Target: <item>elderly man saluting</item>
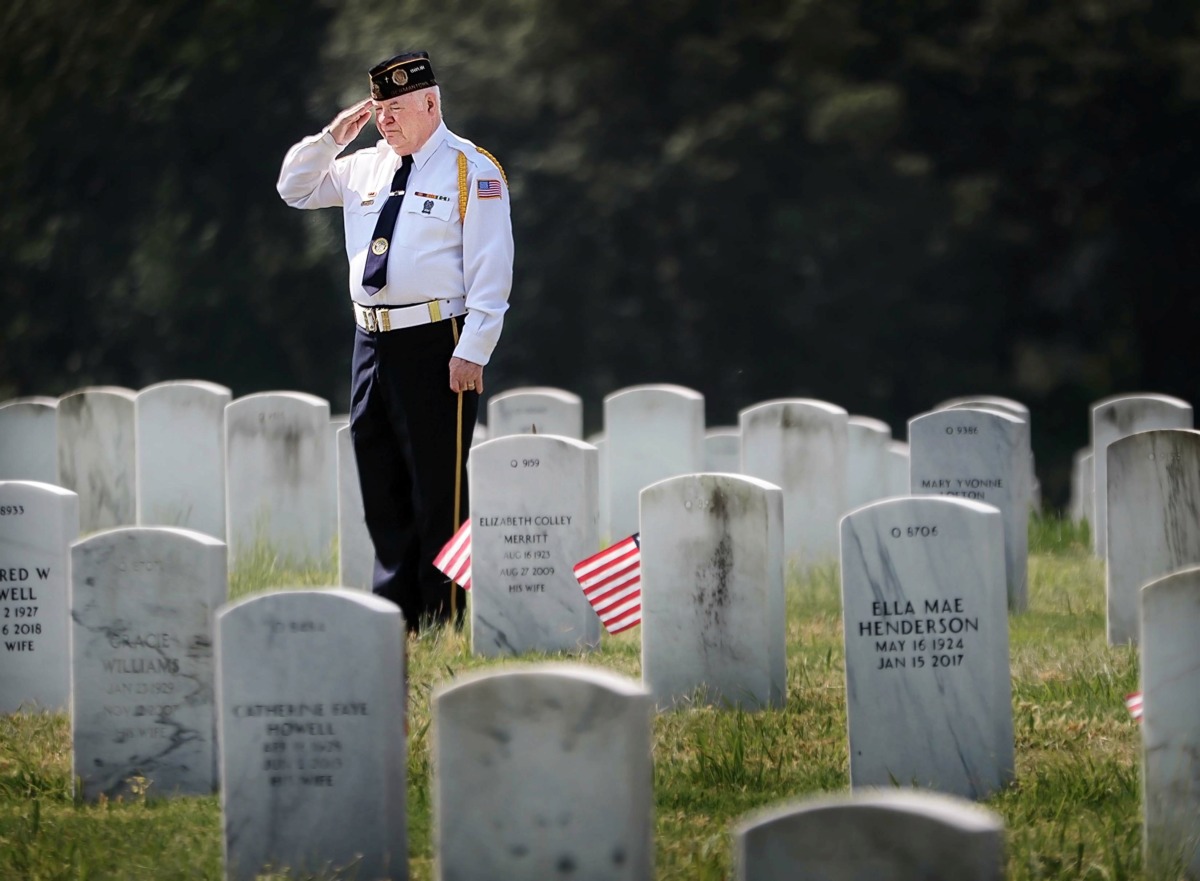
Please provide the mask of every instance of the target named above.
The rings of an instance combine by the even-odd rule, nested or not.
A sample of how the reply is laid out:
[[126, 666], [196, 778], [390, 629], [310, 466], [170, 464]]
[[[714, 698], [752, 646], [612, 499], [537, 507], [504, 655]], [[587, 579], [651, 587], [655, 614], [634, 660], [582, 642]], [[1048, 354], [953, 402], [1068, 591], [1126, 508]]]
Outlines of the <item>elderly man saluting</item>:
[[[431, 563], [468, 513], [466, 461], [486, 365], [499, 338], [512, 282], [513, 248], [508, 190], [503, 170], [487, 152], [449, 131], [442, 120], [440, 94], [427, 52], [409, 52], [387, 60], [370, 70], [371, 98], [345, 109], [322, 131], [291, 147], [284, 160], [277, 190], [289, 206], [309, 209], [338, 206], [343, 209], [351, 304], [357, 326], [354, 339], [350, 423], [367, 523], [376, 554], [373, 592], [399, 604], [411, 632], [428, 623], [449, 621], [452, 608], [462, 611], [462, 594]], [[340, 158], [373, 114], [383, 141]]]

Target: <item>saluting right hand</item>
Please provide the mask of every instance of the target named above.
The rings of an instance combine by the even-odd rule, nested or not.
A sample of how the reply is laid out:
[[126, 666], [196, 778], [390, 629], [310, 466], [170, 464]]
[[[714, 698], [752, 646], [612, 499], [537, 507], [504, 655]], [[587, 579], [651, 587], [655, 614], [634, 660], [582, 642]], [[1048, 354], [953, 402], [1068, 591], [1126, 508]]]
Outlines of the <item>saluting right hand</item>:
[[370, 97], [349, 107], [340, 112], [330, 124], [329, 129], [334, 138], [336, 143], [343, 146], [351, 142], [355, 138], [370, 119], [372, 111]]

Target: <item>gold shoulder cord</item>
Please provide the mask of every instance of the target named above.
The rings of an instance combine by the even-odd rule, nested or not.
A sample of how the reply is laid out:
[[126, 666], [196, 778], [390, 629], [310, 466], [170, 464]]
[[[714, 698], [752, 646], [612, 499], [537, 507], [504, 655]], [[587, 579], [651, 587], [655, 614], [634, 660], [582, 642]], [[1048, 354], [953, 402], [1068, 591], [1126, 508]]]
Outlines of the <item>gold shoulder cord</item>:
[[[469, 194], [467, 185], [468, 175], [468, 164], [466, 154], [459, 152], [458, 159], [458, 177], [460, 220], [465, 221]], [[506, 185], [507, 185], [507, 176], [502, 167], [495, 157], [486, 150], [477, 146], [476, 150], [494, 163], [499, 170]]]

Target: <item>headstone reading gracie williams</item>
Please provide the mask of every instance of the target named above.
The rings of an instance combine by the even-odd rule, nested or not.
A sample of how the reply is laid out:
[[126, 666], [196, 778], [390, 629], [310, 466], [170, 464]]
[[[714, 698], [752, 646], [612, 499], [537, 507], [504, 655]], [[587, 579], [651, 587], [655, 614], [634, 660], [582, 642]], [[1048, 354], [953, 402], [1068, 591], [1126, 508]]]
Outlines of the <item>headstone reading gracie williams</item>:
[[532, 651], [576, 651], [599, 645], [601, 624], [573, 574], [574, 564], [598, 551], [598, 455], [595, 447], [569, 438], [522, 434], [496, 438], [474, 448], [469, 461], [471, 512], [471, 635], [474, 654], [492, 657]]
[[68, 709], [70, 689], [68, 610], [68, 556], [70, 543], [78, 538], [79, 514], [77, 495], [57, 486], [29, 481], [0, 481], [0, 713], [11, 713], [21, 708]]
[[406, 748], [404, 729], [404, 622], [396, 605], [358, 589], [290, 590], [256, 596], [226, 606], [218, 613], [216, 632], [221, 795], [227, 877], [236, 881], [251, 881], [266, 867], [286, 867], [302, 873], [324, 873], [351, 866], [352, 877], [364, 879], [407, 879]]
[[548, 879], [603, 879], [637, 881], [653, 878], [653, 808], [651, 748], [651, 701], [637, 683], [598, 668], [559, 663], [501, 670], [460, 678], [435, 692], [433, 703], [433, 780], [435, 877], [455, 881], [541, 881]]
[[997, 509], [977, 502], [937, 497], [908, 497], [877, 502], [844, 516], [841, 526], [843, 609], [851, 787], [906, 785], [925, 787], [973, 799], [983, 799], [1013, 776], [1014, 752], [1002, 522]]
[[662, 481], [647, 487], [641, 494], [641, 553], [643, 681], [661, 707], [692, 699], [753, 709], [783, 706], [786, 696], [785, 636], [786, 622], [783, 571], [783, 497], [779, 488], [755, 478], [724, 474], [693, 474]]
[[111, 797], [149, 785], [157, 795], [213, 793], [216, 786], [216, 765], [211, 628], [215, 610], [227, 597], [226, 547], [222, 542], [199, 533], [172, 528], [151, 527], [108, 530], [76, 543], [71, 549], [72, 731], [75, 776], [81, 781], [85, 800]]

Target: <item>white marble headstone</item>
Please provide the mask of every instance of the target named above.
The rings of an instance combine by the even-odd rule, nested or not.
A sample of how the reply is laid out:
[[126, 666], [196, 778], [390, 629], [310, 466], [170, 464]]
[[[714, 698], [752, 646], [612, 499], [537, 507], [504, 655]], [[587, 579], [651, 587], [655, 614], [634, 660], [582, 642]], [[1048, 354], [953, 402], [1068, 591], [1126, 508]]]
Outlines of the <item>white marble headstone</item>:
[[557, 435], [580, 440], [583, 435], [583, 403], [578, 395], [558, 388], [540, 387], [522, 387], [492, 396], [487, 403], [487, 422], [491, 439], [517, 434], [529, 433]]
[[953, 398], [941, 402], [932, 409], [937, 410], [960, 408], [980, 409], [979, 408], [1000, 410], [1028, 422], [1030, 421], [1031, 413], [1027, 405], [1013, 399], [1001, 396], [987, 395], [973, 395]]
[[492, 439], [474, 449], [468, 463], [471, 506], [471, 587], [470, 616], [473, 653], [488, 657], [519, 654], [530, 651], [577, 651], [599, 645], [601, 624], [574, 576], [572, 566], [600, 550], [598, 527], [598, 462], [595, 448], [580, 441], [556, 436], [519, 434]]
[[211, 794], [217, 786], [213, 689], [212, 622], [216, 609], [227, 597], [226, 547], [221, 541], [196, 532], [164, 527], [133, 527], [102, 532], [74, 544], [71, 550], [71, 615], [72, 731], [75, 775], [81, 780], [85, 800], [127, 793], [130, 779], [141, 776], [150, 782], [152, 795]]
[[892, 439], [890, 425], [880, 420], [863, 416], [850, 416], [847, 423], [847, 488], [846, 511], [851, 510], [889, 495], [887, 483], [888, 467], [888, 445]]
[[638, 495], [643, 488], [659, 480], [699, 471], [703, 466], [705, 421], [703, 396], [695, 391], [676, 385], [646, 385], [626, 388], [608, 395], [604, 400], [605, 455], [607, 459], [609, 508], [609, 539], [615, 542], [624, 539], [638, 530]]
[[586, 441], [597, 449], [599, 501], [598, 505], [599, 517], [598, 526], [601, 543], [607, 545], [612, 539], [610, 524], [611, 520], [609, 506], [607, 459], [606, 444], [603, 432], [591, 435]]
[[651, 703], [644, 690], [631, 680], [594, 667], [556, 664], [515, 668], [463, 677], [435, 692], [433, 703], [433, 788], [436, 877], [458, 881], [542, 881], [553, 878], [608, 879], [615, 881], [644, 881], [653, 877], [653, 807], [651, 749]]
[[216, 384], [199, 381], [175, 381], [148, 386], [137, 394], [135, 404], [137, 440], [137, 516], [139, 525], [178, 526], [225, 539], [225, 464], [224, 431], [225, 407], [231, 399], [230, 389]]
[[373, 543], [367, 530], [360, 483], [349, 425], [338, 430], [336, 437], [338, 488], [337, 498], [339, 566], [339, 585], [368, 590], [372, 589], [375, 557]]
[[339, 528], [338, 512], [339, 496], [339, 461], [337, 436], [339, 431], [349, 425], [349, 418], [348, 414], [331, 415], [327, 428], [328, 438], [327, 442], [328, 462], [329, 497], [333, 502], [327, 514], [331, 521], [329, 525], [330, 534], [337, 537]]
[[253, 881], [265, 865], [319, 873], [353, 864], [357, 879], [407, 879], [404, 621], [396, 605], [360, 590], [287, 590], [253, 597], [222, 607], [216, 624], [217, 692], [221, 794], [227, 876], [234, 881]]
[[67, 710], [70, 696], [68, 555], [70, 543], [77, 539], [79, 530], [78, 496], [59, 487], [32, 481], [0, 481], [0, 714], [15, 712], [21, 707]]
[[936, 793], [879, 789], [843, 796], [808, 799], [758, 813], [740, 823], [733, 834], [737, 881], [1003, 881], [1005, 874], [1004, 828], [1001, 816], [966, 800]]
[[886, 492], [884, 498], [910, 495], [910, 478], [911, 456], [908, 442], [892, 440], [887, 446], [887, 455]]
[[1077, 523], [1091, 520], [1094, 502], [1094, 488], [1091, 482], [1094, 478], [1094, 469], [1091, 449], [1086, 447], [1078, 450], [1074, 454], [1072, 464], [1069, 511], [1072, 522]]
[[740, 431], [737, 426], [708, 429], [705, 435], [704, 444], [704, 471], [710, 473], [739, 473], [741, 468], [741, 442]]
[[227, 529], [231, 562], [263, 542], [279, 555], [297, 565], [324, 563], [331, 551], [335, 518], [329, 515], [337, 506], [331, 495], [328, 474], [333, 453], [329, 445], [329, 405], [324, 399], [296, 392], [266, 392], [236, 399], [226, 407]]
[[1142, 586], [1180, 568], [1200, 565], [1200, 432], [1176, 429], [1142, 432], [1119, 439], [1107, 446], [1108, 515], [1107, 634], [1110, 646], [1138, 641]]
[[837, 521], [846, 510], [846, 463], [849, 414], [844, 409], [825, 402], [806, 399], [788, 399], [762, 403], [741, 411], [739, 418], [742, 436], [742, 473], [768, 481], [783, 490], [784, 553], [787, 559], [804, 567], [834, 562], [837, 556]]
[[486, 424], [477, 422], [473, 430], [471, 442], [472, 447], [487, 440], [489, 435]]
[[693, 474], [662, 481], [643, 490], [641, 497], [642, 679], [660, 707], [697, 698], [708, 703], [756, 709], [783, 706], [786, 696], [785, 632], [786, 628], [782, 526], [784, 500], [779, 488], [758, 479], [733, 475]]
[[1193, 427], [1193, 407], [1185, 401], [1170, 396], [1153, 394], [1116, 395], [1101, 400], [1091, 405], [1091, 448], [1093, 452], [1093, 500], [1094, 508], [1091, 520], [1091, 532], [1094, 552], [1101, 558], [1107, 558], [1107, 446], [1118, 439], [1138, 432], [1159, 429], [1189, 429]]
[[953, 498], [913, 497], [880, 501], [845, 516], [841, 524], [843, 610], [851, 787], [901, 785], [928, 788], [973, 799], [983, 799], [1013, 777], [1014, 753], [1002, 517], [993, 506]]
[[941, 495], [980, 501], [999, 509], [1004, 519], [1005, 560], [1010, 608], [1022, 612], [1027, 606], [1028, 527], [1029, 511], [1029, 428], [1027, 422], [995, 410], [964, 409], [939, 410], [912, 418], [909, 423], [911, 491], [913, 495]]
[[1142, 589], [1141, 654], [1143, 773], [1143, 798], [1147, 868], [1156, 873], [1147, 877], [1200, 877], [1200, 691], [1196, 686], [1196, 672], [1200, 667], [1200, 642], [1195, 637], [1200, 628], [1200, 568], [1187, 568], [1151, 582]]
[[58, 458], [60, 485], [79, 495], [81, 535], [120, 526], [133, 525], [136, 521], [136, 462], [135, 391], [118, 387], [95, 387], [77, 390], [60, 398], [58, 409]]
[[28, 397], [12, 399], [0, 404], [0, 480], [22, 480], [59, 485], [57, 426], [57, 399], [48, 397]]

